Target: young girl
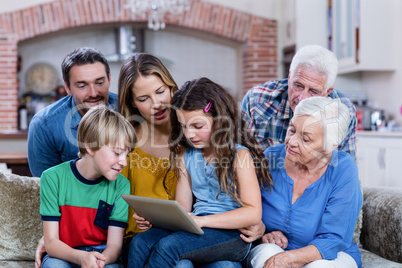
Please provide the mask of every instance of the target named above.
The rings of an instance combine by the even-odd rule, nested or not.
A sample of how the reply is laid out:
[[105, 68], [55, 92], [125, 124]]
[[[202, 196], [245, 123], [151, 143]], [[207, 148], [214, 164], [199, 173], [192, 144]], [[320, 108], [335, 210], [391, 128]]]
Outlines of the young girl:
[[[176, 199], [189, 213], [194, 208], [191, 215], [196, 222], [204, 230], [204, 235], [197, 235], [185, 232], [172, 232], [163, 229], [153, 228], [134, 237], [131, 243], [131, 247], [136, 253], [136, 257], [129, 262], [129, 267], [174, 267], [180, 259], [189, 259], [198, 263], [207, 263], [221, 260], [240, 261], [247, 257], [251, 244], [243, 241], [240, 237], [240, 233], [237, 229], [260, 223], [262, 213], [260, 187], [264, 182], [270, 188], [272, 181], [265, 158], [254, 139], [249, 135], [246, 124], [242, 118], [236, 101], [229, 92], [219, 85], [206, 78], [202, 78], [187, 83], [172, 97], [171, 120], [172, 130], [169, 140], [171, 155], [171, 162], [176, 164], [175, 169], [177, 177]], [[145, 227], [143, 222], [138, 222], [140, 227]]]
[[[157, 57], [146, 53], [136, 53], [127, 59], [120, 70], [119, 81], [119, 112], [128, 118], [135, 128], [138, 141], [136, 146], [127, 159], [128, 164], [121, 173], [130, 181], [130, 194], [165, 199], [175, 199], [176, 176], [173, 170], [168, 171], [169, 167], [169, 151], [168, 141], [171, 130], [170, 117], [170, 106], [171, 98], [178, 88], [176, 84], [168, 70]], [[128, 259], [136, 258], [136, 252], [129, 247], [132, 237], [145, 230], [139, 228], [134, 218], [142, 220], [130, 207], [128, 223], [125, 231], [123, 253], [124, 264]], [[241, 267], [239, 263], [225, 262], [218, 262], [208, 268], [216, 267], [235, 268]], [[177, 267], [186, 268], [193, 267], [189, 260], [182, 260]]]

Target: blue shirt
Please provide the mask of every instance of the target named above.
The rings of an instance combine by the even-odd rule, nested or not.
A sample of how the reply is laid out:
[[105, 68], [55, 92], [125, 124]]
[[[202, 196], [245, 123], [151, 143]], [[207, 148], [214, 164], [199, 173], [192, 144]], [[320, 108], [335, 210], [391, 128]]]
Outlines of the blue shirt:
[[359, 180], [357, 166], [349, 154], [339, 151], [333, 151], [331, 159], [326, 171], [321, 178], [306, 188], [304, 192], [294, 204], [292, 204], [293, 180], [288, 176], [284, 167], [285, 144], [269, 147], [264, 153], [267, 158], [273, 179], [274, 186], [271, 191], [261, 190], [262, 195], [263, 221], [268, 233], [280, 229], [288, 239], [287, 250], [297, 249], [311, 245], [316, 246], [324, 259], [331, 260], [336, 258], [338, 252], [343, 251], [352, 257], [361, 268], [361, 254], [357, 246], [353, 241], [353, 235], [358, 216], [362, 203], [362, 195]]
[[[248, 124], [251, 133], [264, 150], [270, 146], [278, 144], [284, 143], [289, 123], [293, 115], [288, 98], [288, 79], [269, 81], [256, 86], [249, 90], [243, 98], [241, 106], [243, 117]], [[353, 159], [356, 159], [356, 152], [355, 131], [357, 124], [356, 112], [355, 108], [349, 99], [345, 97], [342, 93], [335, 89], [330, 92], [329, 97], [333, 99], [338, 99], [349, 108], [351, 120], [346, 137], [338, 146], [338, 150], [350, 153]]]
[[[77, 109], [74, 99], [70, 96], [67, 96], [48, 106], [36, 114], [30, 122], [28, 133], [28, 161], [31, 172], [33, 176], [40, 177], [43, 171], [58, 164], [74, 159], [78, 157], [77, 135], [78, 125], [82, 118]], [[112, 109], [117, 109], [117, 95], [113, 93], [109, 93], [109, 99], [107, 105]]]
[[[192, 214], [197, 215], [208, 215], [221, 213], [233, 210], [242, 206], [221, 190], [218, 196], [219, 188], [219, 184], [215, 169], [215, 163], [207, 164], [203, 157], [201, 149], [191, 148], [185, 148], [185, 163], [187, 171], [191, 178], [192, 191], [196, 199], [196, 200]], [[241, 149], [248, 149], [242, 145], [236, 144], [237, 151]]]

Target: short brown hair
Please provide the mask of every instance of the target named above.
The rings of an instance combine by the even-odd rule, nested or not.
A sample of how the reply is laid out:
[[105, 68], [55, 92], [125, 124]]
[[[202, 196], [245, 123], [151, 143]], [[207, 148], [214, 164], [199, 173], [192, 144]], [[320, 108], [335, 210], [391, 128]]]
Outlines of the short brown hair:
[[124, 140], [124, 144], [130, 151], [134, 148], [136, 140], [135, 132], [133, 127], [128, 120], [125, 119], [122, 115], [115, 111], [110, 110], [106, 105], [98, 105], [91, 108], [83, 117], [78, 127], [77, 139], [79, 150], [79, 157], [81, 157], [88, 153], [85, 146], [86, 145], [92, 150], [96, 151], [105, 145], [112, 144], [114, 145], [123, 140]]
[[63, 79], [69, 89], [70, 87], [70, 71], [73, 66], [80, 66], [89, 64], [93, 64], [99, 62], [104, 65], [107, 78], [109, 81], [110, 73], [110, 68], [108, 63], [106, 59], [102, 53], [98, 50], [94, 48], [88, 47], [80, 47], [69, 53], [63, 60], [61, 66], [63, 77]]

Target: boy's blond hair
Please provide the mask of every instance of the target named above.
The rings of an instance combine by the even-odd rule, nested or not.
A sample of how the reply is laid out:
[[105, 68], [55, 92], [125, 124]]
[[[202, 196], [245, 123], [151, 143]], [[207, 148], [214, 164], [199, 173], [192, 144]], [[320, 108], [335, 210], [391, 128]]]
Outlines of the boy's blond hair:
[[79, 157], [81, 157], [88, 153], [88, 152], [85, 146], [86, 144], [91, 150], [95, 151], [99, 150], [102, 146], [111, 144], [112, 145], [116, 145], [123, 141], [124, 141], [124, 146], [130, 151], [134, 148], [136, 140], [135, 132], [133, 127], [128, 120], [125, 119], [120, 113], [110, 110], [106, 105], [98, 105], [91, 108], [83, 117], [78, 127], [77, 139], [79, 150]]

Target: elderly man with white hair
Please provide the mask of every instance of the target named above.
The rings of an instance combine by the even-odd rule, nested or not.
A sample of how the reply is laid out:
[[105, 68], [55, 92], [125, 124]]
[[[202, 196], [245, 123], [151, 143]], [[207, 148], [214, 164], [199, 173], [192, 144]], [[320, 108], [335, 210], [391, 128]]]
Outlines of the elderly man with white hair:
[[355, 161], [356, 142], [355, 144], [355, 131], [357, 123], [356, 115], [356, 111], [352, 103], [340, 92], [333, 87], [337, 75], [338, 67], [338, 62], [334, 53], [323, 47], [316, 45], [308, 45], [299, 49], [293, 58], [290, 67], [288, 79], [269, 81], [256, 86], [249, 90], [242, 101], [242, 112], [252, 134], [263, 148], [265, 149], [272, 145], [284, 143], [287, 130], [295, 108], [301, 100], [314, 96], [322, 96], [334, 99], [339, 99], [349, 108], [351, 121], [345, 139], [339, 144], [338, 149], [349, 153]]
[[296, 107], [286, 134], [285, 143], [269, 147], [264, 153], [267, 158], [275, 187], [271, 191], [261, 188], [263, 215], [261, 228], [266, 230], [259, 244], [252, 249], [247, 261], [249, 267], [262, 268], [300, 267], [313, 268], [361, 268], [361, 254], [357, 246], [353, 241], [353, 233], [362, 203], [362, 193], [360, 188], [357, 165], [348, 153], [336, 150], [338, 146], [347, 134], [350, 122], [349, 109], [338, 100], [324, 97], [313, 97], [302, 100]]

